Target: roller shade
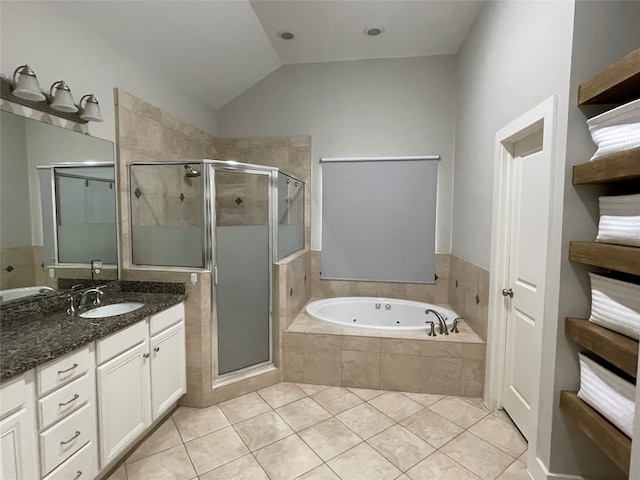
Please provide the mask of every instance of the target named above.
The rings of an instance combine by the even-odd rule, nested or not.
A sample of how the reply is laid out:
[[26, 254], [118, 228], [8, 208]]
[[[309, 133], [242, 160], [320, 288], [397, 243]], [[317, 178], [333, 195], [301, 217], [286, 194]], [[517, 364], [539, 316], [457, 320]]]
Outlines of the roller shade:
[[322, 279], [422, 283], [434, 283], [435, 261], [435, 228], [437, 167], [439, 156], [416, 157], [328, 158], [321, 159], [322, 172]]

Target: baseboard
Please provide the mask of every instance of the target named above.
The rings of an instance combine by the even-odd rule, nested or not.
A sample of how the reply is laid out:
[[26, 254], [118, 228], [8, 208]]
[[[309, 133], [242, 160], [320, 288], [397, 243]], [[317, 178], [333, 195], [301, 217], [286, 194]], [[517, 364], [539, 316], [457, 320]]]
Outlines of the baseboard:
[[528, 466], [528, 471], [533, 480], [554, 480], [558, 479], [569, 480], [589, 480], [582, 476], [571, 475], [565, 474], [558, 474], [550, 472], [544, 464], [540, 458], [536, 458], [532, 466]]

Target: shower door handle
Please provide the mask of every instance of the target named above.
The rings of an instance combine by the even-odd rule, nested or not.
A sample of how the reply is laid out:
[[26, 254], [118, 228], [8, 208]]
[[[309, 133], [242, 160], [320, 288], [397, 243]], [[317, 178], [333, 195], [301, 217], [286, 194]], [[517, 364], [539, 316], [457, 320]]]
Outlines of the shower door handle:
[[218, 283], [218, 269], [217, 267], [213, 267], [213, 277], [214, 285], [217, 285]]

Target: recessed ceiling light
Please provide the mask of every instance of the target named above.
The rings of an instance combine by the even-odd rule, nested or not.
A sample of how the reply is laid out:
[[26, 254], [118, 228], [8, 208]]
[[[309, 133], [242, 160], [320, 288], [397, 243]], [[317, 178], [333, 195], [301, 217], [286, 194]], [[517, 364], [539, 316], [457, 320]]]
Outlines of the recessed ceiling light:
[[277, 36], [282, 39], [285, 40], [290, 40], [294, 38], [294, 34], [290, 31], [284, 30], [282, 30], [277, 32]]
[[381, 34], [385, 31], [384, 27], [380, 26], [376, 27], [366, 27], [364, 30], [365, 35], [372, 36], [377, 36]]

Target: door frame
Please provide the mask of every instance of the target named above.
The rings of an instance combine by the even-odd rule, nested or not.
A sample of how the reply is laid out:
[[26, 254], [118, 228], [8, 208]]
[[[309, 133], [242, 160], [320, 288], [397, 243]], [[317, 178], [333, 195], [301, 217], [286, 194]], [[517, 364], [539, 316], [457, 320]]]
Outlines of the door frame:
[[[274, 221], [277, 217], [276, 213], [277, 207], [274, 193], [277, 188], [277, 168], [231, 161], [219, 160], [203, 160], [203, 169], [205, 173], [205, 189], [203, 214], [204, 222], [205, 268], [212, 272], [211, 285], [211, 336], [212, 386], [215, 387], [272, 367], [274, 363], [273, 332], [273, 279], [274, 245], [276, 233], [276, 226]], [[268, 232], [269, 236], [268, 247], [268, 261], [270, 268], [268, 279], [268, 291], [269, 305], [268, 309], [269, 327], [269, 360], [224, 374], [219, 374], [218, 349], [218, 339], [217, 290], [217, 245], [215, 232], [216, 226], [216, 216], [215, 201], [216, 197], [215, 180], [216, 171], [229, 172], [267, 176], [268, 185]]]
[[[495, 138], [493, 200], [492, 211], [492, 244], [490, 266], [490, 288], [488, 316], [487, 353], [484, 401], [490, 409], [502, 407], [505, 367], [508, 312], [501, 291], [506, 286], [509, 279], [509, 268], [511, 224], [510, 200], [512, 195], [512, 164], [514, 157], [513, 148], [516, 142], [539, 130], [543, 131], [543, 150], [550, 154], [550, 201], [544, 295], [545, 299], [544, 319], [557, 318], [558, 311], [559, 267], [559, 259], [561, 255], [561, 235], [562, 207], [557, 205], [558, 185], [562, 186], [564, 179], [563, 168], [556, 156], [557, 96], [553, 95], [498, 131]], [[531, 399], [532, 430], [528, 439], [530, 446], [534, 445], [537, 436], [539, 395]], [[544, 326], [543, 322], [534, 341], [536, 351], [541, 351]], [[538, 365], [534, 391], [540, 392], [540, 365]], [[557, 263], [554, 269], [553, 262]]]

